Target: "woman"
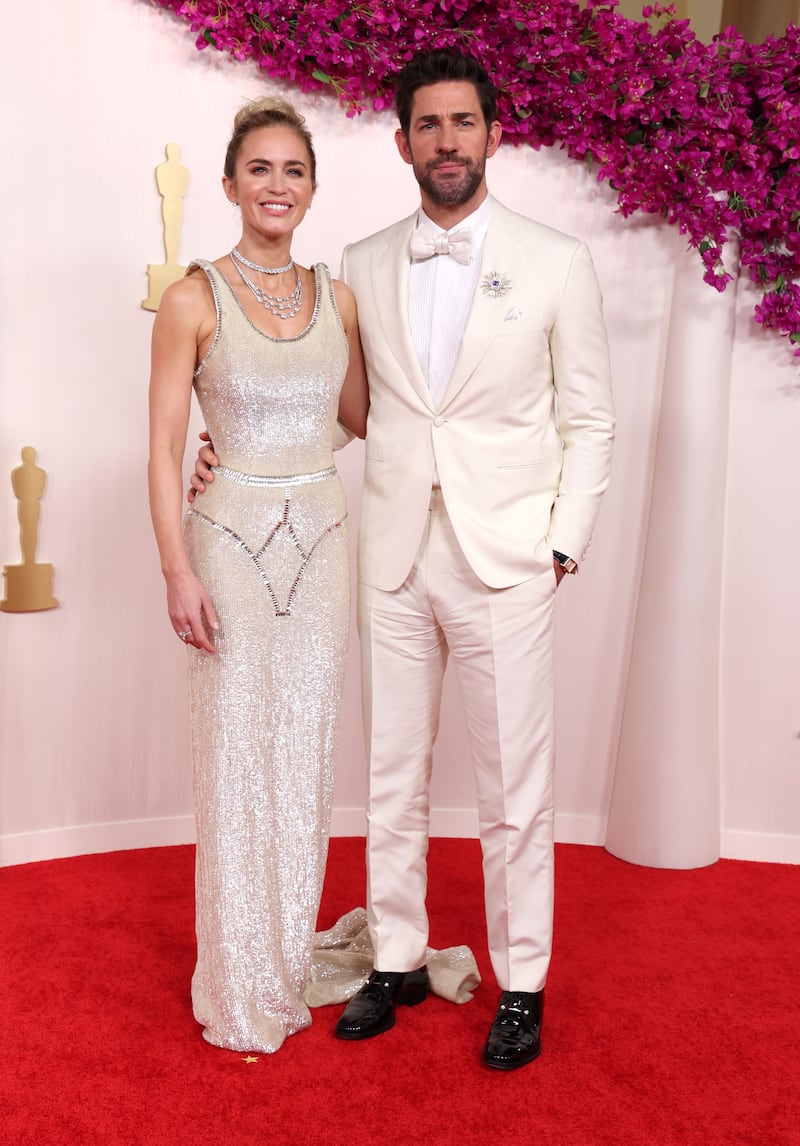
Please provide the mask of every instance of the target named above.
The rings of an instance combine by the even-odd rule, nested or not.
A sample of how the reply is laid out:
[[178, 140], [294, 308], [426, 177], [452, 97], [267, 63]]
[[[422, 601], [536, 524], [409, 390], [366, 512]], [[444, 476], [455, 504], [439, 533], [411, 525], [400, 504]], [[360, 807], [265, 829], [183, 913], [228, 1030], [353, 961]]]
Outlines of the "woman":
[[[270, 1052], [311, 1020], [303, 999], [327, 849], [333, 768], [348, 625], [349, 578], [344, 495], [332, 461], [332, 439], [338, 417], [358, 437], [366, 433], [367, 391], [353, 296], [321, 263], [310, 270], [293, 263], [291, 238], [310, 205], [316, 186], [315, 155], [304, 121], [284, 100], [264, 99], [244, 107], [236, 118], [225, 161], [223, 188], [229, 200], [241, 208], [242, 236], [230, 253], [212, 263], [198, 261], [164, 295], [152, 334], [150, 500], [173, 628], [188, 647], [197, 846], [196, 897], [198, 958], [192, 984], [193, 1009], [208, 1042], [231, 1049]], [[181, 523], [182, 464], [193, 385], [220, 461], [215, 483]]]

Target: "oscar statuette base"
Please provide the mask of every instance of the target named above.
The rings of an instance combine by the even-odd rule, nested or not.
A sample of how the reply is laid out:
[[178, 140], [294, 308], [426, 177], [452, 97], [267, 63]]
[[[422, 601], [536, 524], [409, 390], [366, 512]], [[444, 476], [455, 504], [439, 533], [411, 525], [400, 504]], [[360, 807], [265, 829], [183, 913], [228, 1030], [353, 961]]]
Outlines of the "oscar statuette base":
[[46, 610], [58, 606], [59, 602], [53, 595], [53, 566], [49, 564], [23, 564], [4, 566], [5, 598], [0, 603], [0, 610], [6, 612], [29, 612]]

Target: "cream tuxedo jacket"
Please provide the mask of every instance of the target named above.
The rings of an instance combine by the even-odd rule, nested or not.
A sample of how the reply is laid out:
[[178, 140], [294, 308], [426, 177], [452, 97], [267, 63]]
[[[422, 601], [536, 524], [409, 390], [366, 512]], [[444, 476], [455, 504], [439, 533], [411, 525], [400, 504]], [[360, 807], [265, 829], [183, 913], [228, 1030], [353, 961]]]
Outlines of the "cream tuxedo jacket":
[[[606, 339], [599, 289], [588, 251], [580, 241], [511, 212], [495, 200], [475, 295], [461, 348], [441, 408], [435, 409], [418, 361], [407, 318], [410, 238], [417, 214], [345, 249], [341, 273], [355, 293], [370, 388], [370, 401], [359, 547], [359, 578], [387, 592], [401, 586], [410, 572], [425, 527], [433, 475], [437, 468], [447, 510], [461, 548], [477, 576], [491, 588], [510, 587], [552, 568], [552, 549], [581, 560], [589, 544], [602, 494], [608, 484], [614, 423]], [[494, 275], [504, 284], [494, 296], [488, 282]]]

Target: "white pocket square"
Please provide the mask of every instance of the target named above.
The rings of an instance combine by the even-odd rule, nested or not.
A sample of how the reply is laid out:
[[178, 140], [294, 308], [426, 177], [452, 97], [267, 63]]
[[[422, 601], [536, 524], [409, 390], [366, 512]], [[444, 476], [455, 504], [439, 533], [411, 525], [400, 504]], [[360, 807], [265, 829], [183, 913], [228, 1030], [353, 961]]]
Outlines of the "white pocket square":
[[515, 306], [509, 310], [505, 316], [504, 321], [508, 321], [517, 319], [522, 317], [522, 313], [521, 309]]

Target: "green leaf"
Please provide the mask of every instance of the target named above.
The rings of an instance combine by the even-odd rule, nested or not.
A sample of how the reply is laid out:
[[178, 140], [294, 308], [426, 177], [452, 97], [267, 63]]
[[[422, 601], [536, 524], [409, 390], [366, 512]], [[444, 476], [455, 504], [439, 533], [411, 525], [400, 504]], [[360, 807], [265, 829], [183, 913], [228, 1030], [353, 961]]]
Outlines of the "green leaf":
[[214, 38], [214, 33], [210, 28], [206, 28], [203, 32], [202, 37], [207, 43], [216, 48], [216, 42]]
[[572, 84], [579, 84], [585, 82], [586, 78], [586, 73], [581, 71], [574, 70], [569, 73], [569, 79]]
[[643, 139], [645, 134], [643, 129], [637, 129], [627, 134], [624, 138], [626, 143], [630, 145], [634, 145], [638, 143]]
[[789, 335], [790, 341], [794, 343], [800, 344], [800, 332], [794, 332]]
[[323, 83], [330, 84], [333, 82], [332, 77], [322, 70], [318, 68], [315, 68], [312, 73], [313, 78]]
[[700, 85], [698, 94], [701, 99], [705, 99], [708, 97], [710, 90], [710, 83], [706, 81]]

